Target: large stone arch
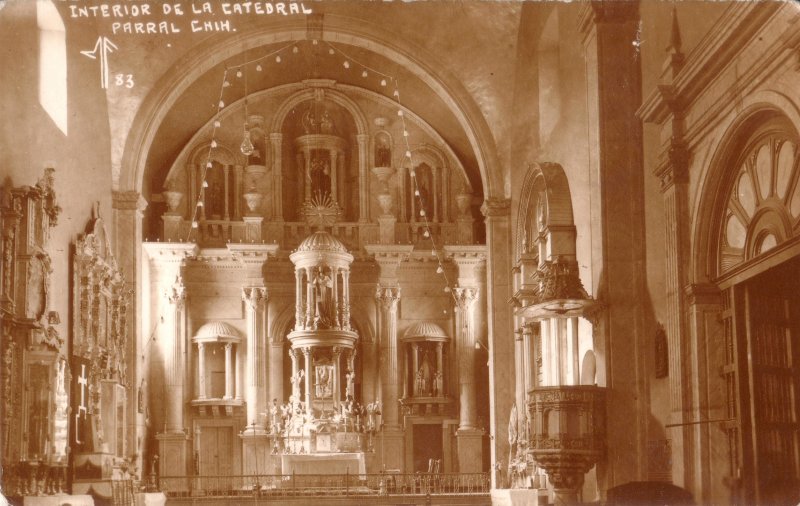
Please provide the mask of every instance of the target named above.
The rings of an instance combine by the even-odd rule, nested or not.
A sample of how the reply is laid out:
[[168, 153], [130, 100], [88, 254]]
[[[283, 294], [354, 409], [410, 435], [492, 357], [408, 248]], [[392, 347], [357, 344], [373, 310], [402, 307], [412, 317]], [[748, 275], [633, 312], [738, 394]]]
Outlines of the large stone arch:
[[[448, 107], [464, 130], [474, 152], [486, 198], [505, 198], [502, 174], [493, 137], [479, 107], [460, 81], [444, 69], [443, 65], [425, 50], [383, 30], [366, 24], [362, 20], [329, 14], [325, 19], [325, 29], [322, 40], [346, 44], [375, 52], [402, 66], [431, 88]], [[147, 157], [158, 128], [171, 108], [188, 87], [207, 71], [236, 54], [268, 44], [306, 39], [305, 20], [299, 21], [266, 22], [262, 28], [227, 36], [211, 37], [196, 47], [164, 74], [141, 104], [129, 132], [122, 155], [119, 180], [114, 185], [117, 190], [141, 192]]]
[[714, 149], [712, 157], [695, 198], [693, 228], [691, 232], [692, 246], [690, 271], [693, 283], [713, 282], [718, 275], [718, 261], [720, 242], [720, 233], [727, 199], [737, 171], [731, 168], [741, 154], [743, 143], [747, 142], [754, 130], [767, 122], [777, 118], [782, 118], [788, 121], [794, 129], [795, 133], [800, 132], [800, 108], [784, 95], [773, 91], [761, 91], [745, 97], [741, 111], [728, 125], [723, 136]]

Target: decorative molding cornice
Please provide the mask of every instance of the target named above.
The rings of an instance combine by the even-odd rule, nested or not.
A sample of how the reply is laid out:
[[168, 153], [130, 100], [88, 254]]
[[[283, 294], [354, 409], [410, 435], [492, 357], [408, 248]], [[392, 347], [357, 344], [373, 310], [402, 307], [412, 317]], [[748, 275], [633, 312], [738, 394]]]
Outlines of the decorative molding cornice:
[[696, 284], [689, 284], [684, 287], [684, 292], [687, 298], [687, 303], [690, 305], [720, 305], [722, 302], [722, 293], [716, 285], [711, 283], [700, 283]]
[[484, 217], [489, 218], [510, 216], [511, 199], [507, 198], [494, 198], [490, 197], [485, 200], [480, 209]]
[[119, 210], [133, 210], [144, 211], [148, 204], [146, 200], [139, 192], [133, 191], [112, 191], [112, 208]]

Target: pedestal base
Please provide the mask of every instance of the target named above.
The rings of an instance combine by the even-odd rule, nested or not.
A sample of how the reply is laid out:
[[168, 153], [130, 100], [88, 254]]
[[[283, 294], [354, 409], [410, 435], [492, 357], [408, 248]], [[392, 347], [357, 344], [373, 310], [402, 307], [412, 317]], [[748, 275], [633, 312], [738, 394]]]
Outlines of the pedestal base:
[[271, 449], [271, 437], [263, 431], [245, 431], [239, 435], [242, 441], [243, 470], [243, 474], [248, 475], [254, 475], [273, 474], [269, 457]]
[[256, 242], [260, 243], [262, 239], [262, 227], [263, 217], [259, 216], [244, 216], [242, 219], [245, 224], [245, 242]]
[[[491, 492], [491, 502], [492, 506], [537, 506], [539, 503], [539, 492], [535, 489], [493, 489]], [[545, 494], [542, 504], [547, 504], [547, 498]]]
[[476, 429], [458, 429], [456, 432], [458, 459], [458, 470], [462, 473], [478, 473], [482, 472], [482, 441], [484, 434], [482, 430]]
[[381, 440], [376, 443], [378, 446], [376, 449], [381, 452], [383, 465], [386, 470], [399, 470], [401, 473], [404, 472], [404, 432], [398, 429], [385, 429], [380, 436]]
[[395, 228], [397, 220], [393, 215], [382, 215], [378, 217], [379, 229], [380, 244], [396, 244], [396, 239]]
[[189, 474], [187, 466], [188, 435], [182, 432], [168, 432], [155, 435], [159, 443], [159, 472], [160, 476], [185, 476]]

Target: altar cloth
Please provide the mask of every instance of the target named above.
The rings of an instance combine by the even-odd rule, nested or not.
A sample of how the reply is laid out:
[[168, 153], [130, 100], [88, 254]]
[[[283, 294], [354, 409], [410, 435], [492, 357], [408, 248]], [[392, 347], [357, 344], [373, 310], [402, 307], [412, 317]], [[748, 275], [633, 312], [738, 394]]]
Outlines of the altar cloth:
[[315, 454], [282, 454], [281, 461], [282, 474], [323, 474], [327, 475], [342, 474], [356, 474], [361, 475], [365, 474], [365, 461], [363, 453], [319, 453]]

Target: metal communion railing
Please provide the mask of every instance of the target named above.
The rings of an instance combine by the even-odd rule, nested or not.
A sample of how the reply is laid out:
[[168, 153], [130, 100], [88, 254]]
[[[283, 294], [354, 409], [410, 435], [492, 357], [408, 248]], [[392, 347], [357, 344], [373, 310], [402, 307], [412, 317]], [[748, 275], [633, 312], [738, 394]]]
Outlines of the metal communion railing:
[[490, 490], [490, 478], [488, 473], [452, 473], [430, 474], [426, 473], [404, 474], [381, 473], [373, 474], [314, 475], [310, 474], [268, 475], [160, 477], [158, 481], [160, 490], [170, 497], [254, 497], [323, 496], [435, 495], [479, 495], [488, 494]]

